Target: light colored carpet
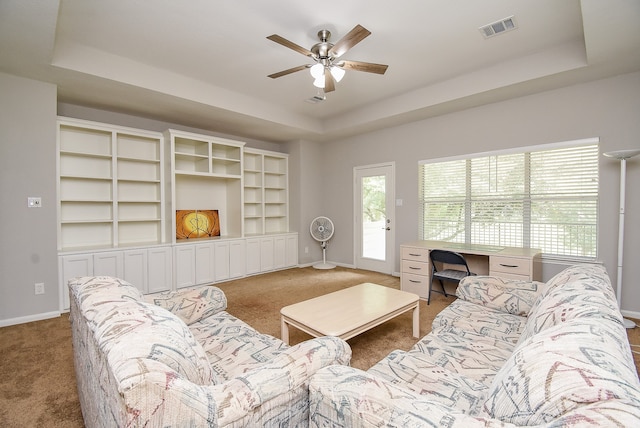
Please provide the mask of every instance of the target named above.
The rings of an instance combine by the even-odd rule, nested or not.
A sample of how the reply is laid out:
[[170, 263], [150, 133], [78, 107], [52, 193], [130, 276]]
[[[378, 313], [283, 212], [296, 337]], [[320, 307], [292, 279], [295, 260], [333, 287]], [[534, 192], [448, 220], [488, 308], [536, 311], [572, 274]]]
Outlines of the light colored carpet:
[[[400, 278], [369, 271], [350, 269], [340, 267], [330, 270], [317, 270], [309, 267], [300, 269], [294, 269], [218, 284], [228, 297], [229, 302], [227, 312], [245, 321], [260, 332], [280, 337], [280, 308], [295, 303], [365, 282], [370, 282], [398, 289], [400, 288]], [[395, 349], [409, 350], [418, 340], [412, 337], [412, 314], [408, 312], [349, 340], [353, 354], [351, 366], [366, 370]], [[430, 306], [421, 301], [420, 310], [421, 337], [430, 331], [433, 318], [455, 298], [447, 298], [435, 293]], [[292, 326], [290, 332], [290, 344], [296, 344], [311, 337]]]

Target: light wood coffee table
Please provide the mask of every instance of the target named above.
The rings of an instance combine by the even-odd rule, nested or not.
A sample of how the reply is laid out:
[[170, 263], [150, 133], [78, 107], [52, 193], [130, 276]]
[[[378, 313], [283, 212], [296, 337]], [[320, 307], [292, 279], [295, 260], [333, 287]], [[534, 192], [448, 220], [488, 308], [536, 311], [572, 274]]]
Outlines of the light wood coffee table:
[[364, 332], [410, 310], [413, 310], [413, 337], [419, 338], [419, 299], [418, 295], [371, 283], [365, 283], [281, 308], [281, 328], [282, 340], [289, 345], [289, 326], [293, 326], [315, 337], [328, 336], [336, 336], [346, 340]]

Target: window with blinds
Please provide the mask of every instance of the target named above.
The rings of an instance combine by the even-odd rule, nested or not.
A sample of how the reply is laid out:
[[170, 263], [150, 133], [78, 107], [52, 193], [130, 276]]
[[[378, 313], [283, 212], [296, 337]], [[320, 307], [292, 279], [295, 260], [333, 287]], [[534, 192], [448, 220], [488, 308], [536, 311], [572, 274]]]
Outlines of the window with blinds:
[[419, 193], [421, 213], [420, 239], [489, 245], [531, 248], [540, 248], [545, 255], [591, 260], [596, 259], [597, 241], [598, 164], [598, 138], [549, 146], [545, 149], [533, 148], [525, 152], [504, 152], [470, 157], [419, 162]]

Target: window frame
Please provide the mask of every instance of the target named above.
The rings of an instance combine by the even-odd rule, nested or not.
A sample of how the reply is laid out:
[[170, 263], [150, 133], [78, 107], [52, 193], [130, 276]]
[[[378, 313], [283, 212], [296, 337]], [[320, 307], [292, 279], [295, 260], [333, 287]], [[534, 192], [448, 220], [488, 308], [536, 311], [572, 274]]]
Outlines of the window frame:
[[[464, 161], [465, 180], [464, 207], [464, 242], [459, 239], [441, 239], [445, 241], [490, 245], [473, 239], [472, 234], [472, 220], [470, 215], [473, 204], [478, 201], [477, 196], [471, 194], [472, 182], [470, 166], [473, 159], [480, 159], [509, 155], [523, 155], [523, 161], [522, 170], [524, 187], [521, 201], [524, 206], [520, 225], [522, 232], [521, 245], [506, 245], [498, 244], [498, 246], [518, 246], [524, 248], [530, 248], [534, 239], [532, 230], [534, 223], [531, 218], [532, 208], [533, 203], [537, 201], [535, 197], [532, 198], [530, 165], [531, 153], [552, 151], [550, 150], [577, 148], [596, 145], [595, 188], [582, 199], [589, 205], [595, 203], [595, 207], [589, 207], [593, 212], [593, 224], [589, 227], [595, 227], [595, 241], [591, 250], [588, 254], [571, 254], [569, 250], [563, 254], [549, 253], [542, 249], [542, 257], [546, 259], [580, 261], [584, 262], [597, 260], [598, 254], [599, 228], [599, 165], [600, 137], [592, 137], [583, 139], [500, 150], [422, 160], [418, 162], [418, 170], [419, 239], [425, 239], [425, 225], [428, 218], [425, 218], [426, 203], [437, 203], [433, 198], [431, 200], [423, 195], [424, 179], [424, 165], [458, 161]], [[517, 201], [516, 196], [510, 195], [505, 200]], [[445, 203], [449, 200], [446, 196], [439, 199]], [[452, 197], [451, 202], [460, 198]], [[457, 196], [463, 192], [456, 192]]]

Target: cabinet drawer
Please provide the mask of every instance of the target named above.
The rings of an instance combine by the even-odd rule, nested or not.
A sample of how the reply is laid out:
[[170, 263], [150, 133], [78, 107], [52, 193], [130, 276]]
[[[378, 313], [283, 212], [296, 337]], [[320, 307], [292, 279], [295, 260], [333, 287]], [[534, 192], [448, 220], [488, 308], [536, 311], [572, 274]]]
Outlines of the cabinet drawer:
[[402, 274], [403, 274], [428, 275], [430, 274], [429, 267], [429, 263], [420, 261], [406, 260], [401, 261], [402, 270]]
[[401, 290], [417, 294], [420, 298], [427, 299], [429, 290], [429, 276], [417, 275], [403, 273], [401, 277]]
[[429, 258], [429, 253], [428, 249], [412, 247], [401, 247], [401, 258], [404, 260], [411, 260], [424, 262], [428, 262]]
[[525, 281], [529, 281], [532, 279], [527, 275], [521, 275], [505, 272], [491, 271], [490, 275], [506, 279], [519, 280]]
[[[502, 256], [492, 256], [490, 259], [490, 272], [498, 272], [525, 276], [529, 279], [531, 277], [530, 260], [528, 259], [517, 258]], [[505, 276], [496, 274], [498, 276]]]

